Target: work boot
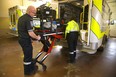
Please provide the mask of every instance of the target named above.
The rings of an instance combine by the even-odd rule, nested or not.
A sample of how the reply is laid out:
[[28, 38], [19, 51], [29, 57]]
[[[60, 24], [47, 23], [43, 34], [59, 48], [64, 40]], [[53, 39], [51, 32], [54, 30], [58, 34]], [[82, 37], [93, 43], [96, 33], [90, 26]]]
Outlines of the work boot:
[[76, 57], [76, 52], [74, 52], [74, 60]]
[[31, 68], [29, 66], [28, 72], [25, 68], [24, 70], [24, 74], [27, 75], [34, 75], [38, 70], [38, 66], [37, 65], [33, 65], [35, 66]]
[[74, 54], [70, 54], [70, 63], [75, 63], [75, 59]]
[[35, 64], [33, 72], [34, 70], [35, 74], [38, 70], [38, 66], [36, 65]]

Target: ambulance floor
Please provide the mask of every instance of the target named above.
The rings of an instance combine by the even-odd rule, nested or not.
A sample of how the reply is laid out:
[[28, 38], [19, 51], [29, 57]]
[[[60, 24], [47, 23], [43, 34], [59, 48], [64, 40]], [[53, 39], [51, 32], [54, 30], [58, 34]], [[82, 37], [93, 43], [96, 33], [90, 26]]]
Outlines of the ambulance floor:
[[[24, 72], [23, 67], [23, 55], [22, 50], [18, 43], [18, 38], [10, 35], [8, 33], [8, 26], [4, 23], [0, 23], [0, 77], [116, 77], [115, 71], [116, 73], [116, 38], [112, 38], [108, 39], [108, 41], [104, 50], [105, 51], [98, 51], [94, 54], [91, 54], [91, 55], [84, 52], [79, 52], [77, 53], [76, 62], [73, 64], [68, 63], [67, 61], [69, 56], [68, 55], [68, 49], [66, 46], [60, 47], [62, 46], [58, 46], [58, 44], [62, 45], [63, 41], [61, 42], [60, 40], [59, 42], [55, 44], [52, 51], [44, 62], [46, 64], [47, 68], [47, 70], [45, 71], [43, 71], [42, 66], [39, 64], [37, 64], [39, 68], [37, 73], [34, 75], [29, 76], [25, 76], [23, 72]], [[33, 54], [34, 58], [36, 55], [40, 50], [42, 46], [43, 45], [39, 42], [35, 41], [33, 43], [34, 50]], [[39, 60], [41, 59], [43, 55], [38, 59]], [[65, 40], [64, 42], [66, 42]], [[6, 26], [3, 26], [4, 25]]]

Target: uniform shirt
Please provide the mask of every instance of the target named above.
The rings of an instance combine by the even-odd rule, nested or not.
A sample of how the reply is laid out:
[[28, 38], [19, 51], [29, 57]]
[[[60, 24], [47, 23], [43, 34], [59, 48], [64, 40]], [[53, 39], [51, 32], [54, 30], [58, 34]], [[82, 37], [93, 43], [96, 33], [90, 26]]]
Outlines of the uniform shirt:
[[25, 14], [19, 18], [18, 23], [18, 34], [19, 38], [24, 38], [22, 39], [28, 38], [29, 40], [30, 37], [28, 33], [28, 31], [33, 31], [33, 28], [31, 24], [32, 18], [30, 15], [26, 14]]

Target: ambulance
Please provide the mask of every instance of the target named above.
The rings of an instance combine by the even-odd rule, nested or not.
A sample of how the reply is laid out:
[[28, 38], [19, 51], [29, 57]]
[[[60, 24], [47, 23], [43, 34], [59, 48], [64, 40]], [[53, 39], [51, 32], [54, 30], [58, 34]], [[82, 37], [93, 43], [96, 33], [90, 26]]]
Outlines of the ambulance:
[[77, 22], [79, 23], [80, 27], [80, 39], [82, 43], [82, 49], [81, 47], [80, 51], [86, 52], [90, 54], [93, 54], [97, 52], [97, 50], [101, 48], [102, 49], [104, 48], [108, 38], [109, 38], [110, 26], [109, 26], [111, 14], [110, 8], [107, 2], [105, 1], [107, 0], [87, 0], [81, 1], [73, 0], [69, 0], [65, 2], [60, 2], [59, 5], [60, 13], [59, 17], [66, 20], [67, 19], [72, 15], [76, 17], [77, 17]]
[[110, 26], [109, 26], [111, 14], [110, 8], [107, 2], [105, 1], [107, 0], [84, 0], [84, 4], [82, 16], [81, 20], [80, 20], [82, 25], [82, 29], [80, 31], [83, 42], [85, 42], [84, 49], [83, 47], [82, 51], [85, 51], [90, 54], [95, 54], [93, 53], [97, 52], [98, 49], [103, 48], [104, 48], [107, 41], [110, 35], [109, 36], [110, 30]]
[[18, 36], [17, 30], [18, 18], [24, 14], [26, 13], [26, 7], [22, 6], [20, 6], [16, 5], [16, 6], [11, 7], [8, 9], [9, 15], [9, 19], [10, 23], [9, 21], [9, 26], [10, 30], [9, 28], [10, 31], [8, 33], [15, 36]]

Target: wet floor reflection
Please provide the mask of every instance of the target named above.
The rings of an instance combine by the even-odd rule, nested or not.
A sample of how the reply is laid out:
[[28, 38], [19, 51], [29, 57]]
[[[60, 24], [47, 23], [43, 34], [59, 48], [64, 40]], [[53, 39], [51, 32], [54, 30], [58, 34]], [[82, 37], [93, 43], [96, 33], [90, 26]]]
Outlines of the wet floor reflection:
[[[22, 51], [18, 43], [16, 38], [9, 36], [11, 37], [7, 36], [9, 37], [2, 39], [2, 41], [0, 41], [0, 52], [1, 50], [0, 59], [0, 77], [116, 77], [115, 70], [116, 72], [116, 38], [111, 38], [109, 39], [107, 44], [104, 50], [105, 51], [99, 51], [96, 53], [91, 55], [84, 52], [77, 52], [77, 56], [76, 61], [74, 64], [70, 64], [66, 61], [69, 59], [68, 50], [67, 46], [63, 46], [61, 42], [59, 46], [59, 44], [56, 44], [56, 46], [54, 46], [52, 51], [48, 57], [44, 62], [46, 64], [47, 68], [47, 70], [45, 71], [42, 70], [42, 66], [38, 64], [37, 64], [39, 67], [38, 71], [35, 75], [31, 76], [24, 76], [23, 71], [23, 62]], [[38, 42], [33, 42], [34, 48], [34, 56], [39, 52], [42, 46], [42, 44]]]

